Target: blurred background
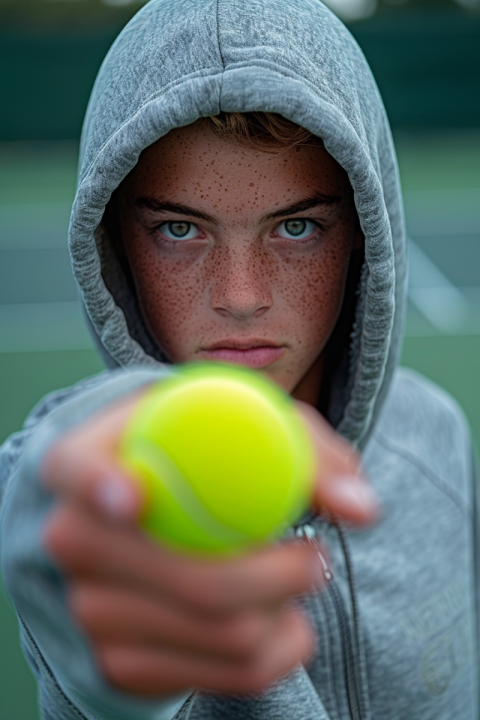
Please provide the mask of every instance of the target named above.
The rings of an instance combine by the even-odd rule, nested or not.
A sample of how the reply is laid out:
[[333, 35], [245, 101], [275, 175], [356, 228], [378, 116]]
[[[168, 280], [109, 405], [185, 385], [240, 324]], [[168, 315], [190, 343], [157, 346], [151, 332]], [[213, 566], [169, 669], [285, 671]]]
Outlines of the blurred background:
[[[0, 442], [19, 428], [32, 406], [46, 393], [101, 370], [101, 364], [84, 327], [77, 304], [66, 242], [70, 206], [74, 195], [78, 144], [83, 115], [97, 70], [114, 37], [143, 2], [135, 0], [0, 0], [0, 381]], [[464, 407], [478, 443], [480, 431], [480, 0], [328, 0], [327, 4], [345, 20], [365, 52], [380, 86], [395, 136], [405, 200], [410, 241], [410, 275], [408, 321], [402, 361], [447, 388]], [[35, 686], [18, 647], [16, 621], [0, 589], [0, 717], [4, 720], [37, 720]]]

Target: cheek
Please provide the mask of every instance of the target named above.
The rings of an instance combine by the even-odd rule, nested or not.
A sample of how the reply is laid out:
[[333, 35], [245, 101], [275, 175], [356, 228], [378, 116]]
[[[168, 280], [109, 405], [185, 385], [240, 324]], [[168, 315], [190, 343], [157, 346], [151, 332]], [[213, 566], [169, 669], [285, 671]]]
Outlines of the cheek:
[[189, 350], [189, 340], [193, 335], [192, 330], [202, 324], [202, 312], [205, 293], [203, 278], [194, 258], [175, 259], [171, 257], [158, 257], [155, 253], [139, 250], [131, 254], [130, 259], [142, 312], [152, 333], [161, 347], [174, 362], [179, 362], [185, 359], [185, 355]]
[[342, 227], [332, 233], [324, 247], [309, 256], [299, 257], [292, 254], [283, 258], [281, 279], [278, 289], [278, 296], [282, 298], [282, 304], [295, 323], [294, 330], [298, 343], [306, 349], [315, 350], [324, 345], [334, 327], [341, 309], [350, 257], [350, 240]]

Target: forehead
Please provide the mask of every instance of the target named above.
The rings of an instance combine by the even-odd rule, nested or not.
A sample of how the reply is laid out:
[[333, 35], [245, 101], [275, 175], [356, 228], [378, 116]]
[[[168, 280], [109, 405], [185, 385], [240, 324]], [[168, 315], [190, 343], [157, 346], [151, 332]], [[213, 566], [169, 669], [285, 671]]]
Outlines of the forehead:
[[143, 152], [137, 165], [128, 180], [129, 189], [139, 192], [186, 193], [204, 196], [213, 191], [226, 193], [234, 191], [249, 195], [256, 195], [272, 191], [294, 196], [297, 190], [302, 193], [319, 191], [341, 194], [350, 188], [346, 173], [324, 148], [320, 141], [312, 141], [289, 149], [275, 148], [260, 148], [247, 141], [230, 140], [218, 137], [204, 119], [188, 126], [171, 131]]

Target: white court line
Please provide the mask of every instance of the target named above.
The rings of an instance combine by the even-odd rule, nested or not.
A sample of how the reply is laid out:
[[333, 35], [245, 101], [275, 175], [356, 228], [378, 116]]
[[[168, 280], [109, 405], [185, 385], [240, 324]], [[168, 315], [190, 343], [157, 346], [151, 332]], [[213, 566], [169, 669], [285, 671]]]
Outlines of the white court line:
[[461, 290], [455, 286], [428, 256], [421, 249], [414, 241], [409, 239], [409, 280], [408, 293], [410, 300], [432, 325], [443, 333], [457, 333], [460, 328], [467, 326], [471, 312], [470, 305]]
[[408, 243], [409, 259], [409, 272], [408, 295], [409, 300], [427, 321], [427, 325], [412, 322], [412, 318], [407, 318], [407, 335], [419, 335], [442, 334], [452, 335], [467, 334], [480, 334], [480, 286], [468, 287], [456, 287], [430, 258], [413, 240], [409, 239]]

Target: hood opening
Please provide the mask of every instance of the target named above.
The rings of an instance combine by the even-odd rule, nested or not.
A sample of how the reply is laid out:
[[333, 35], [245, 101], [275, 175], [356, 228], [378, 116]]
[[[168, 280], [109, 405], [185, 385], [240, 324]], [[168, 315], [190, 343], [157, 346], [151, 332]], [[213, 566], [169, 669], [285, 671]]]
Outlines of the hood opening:
[[143, 321], [131, 280], [112, 243], [105, 210], [113, 193], [137, 163], [142, 151], [171, 130], [219, 113], [271, 112], [290, 120], [322, 140], [326, 150], [347, 171], [365, 241], [364, 262], [353, 262], [347, 285], [348, 297], [328, 346], [327, 371], [333, 389], [329, 397], [321, 397], [321, 404], [330, 420], [347, 439], [362, 448], [371, 433], [388, 392], [400, 352], [404, 315], [406, 265], [404, 217], [396, 158], [386, 114], [374, 80], [364, 56], [348, 30], [319, 0], [275, 0], [245, 4], [244, 0], [151, 0], [122, 31], [103, 63], [91, 97], [82, 135], [79, 182], [71, 220], [69, 238], [73, 268], [89, 320], [106, 361], [126, 367], [166, 362]]

